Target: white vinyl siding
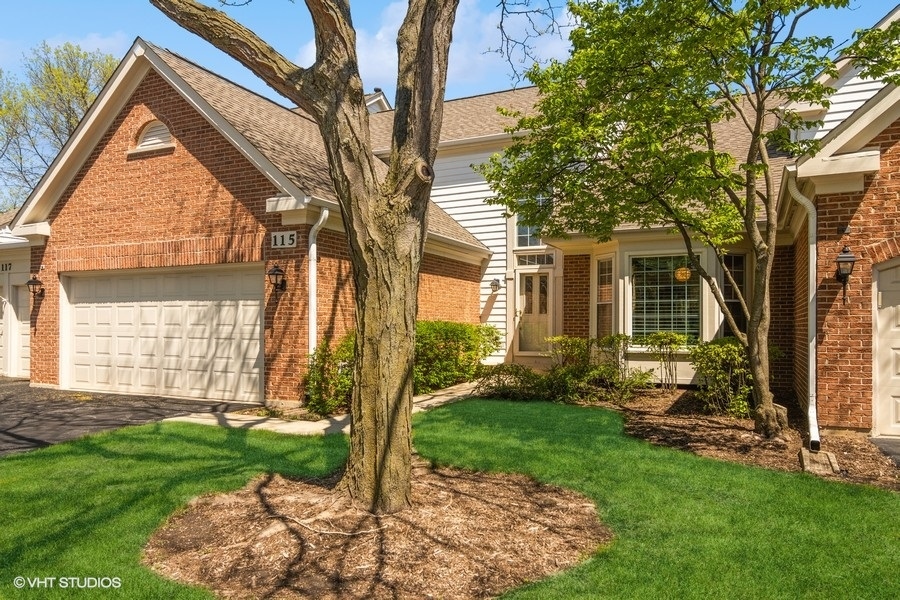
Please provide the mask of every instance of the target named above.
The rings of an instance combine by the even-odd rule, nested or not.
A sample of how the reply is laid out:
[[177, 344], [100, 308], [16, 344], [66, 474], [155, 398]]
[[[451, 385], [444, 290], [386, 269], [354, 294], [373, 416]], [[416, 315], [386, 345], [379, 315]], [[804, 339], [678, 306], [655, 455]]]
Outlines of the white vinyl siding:
[[[493, 195], [487, 184], [480, 175], [474, 172], [471, 165], [485, 162], [493, 152], [482, 152], [456, 155], [445, 154], [438, 157], [435, 166], [435, 180], [432, 191], [432, 200], [454, 218], [493, 253], [481, 281], [481, 306], [483, 311], [489, 304], [490, 310], [483, 322], [494, 326], [502, 333], [503, 347], [491, 359], [495, 361], [503, 361], [507, 340], [507, 304], [512, 298], [512, 291], [507, 289], [507, 221], [502, 207], [488, 204], [484, 201]], [[503, 282], [498, 293], [491, 293], [490, 282], [495, 278]]]
[[853, 68], [832, 85], [836, 90], [830, 97], [830, 105], [822, 119], [823, 123], [817, 128], [801, 132], [801, 139], [821, 139], [840, 124], [884, 87], [884, 82], [877, 80], [867, 80], [860, 77], [858, 68]]
[[72, 389], [257, 402], [261, 400], [263, 358], [261, 345], [263, 278], [260, 270], [208, 269], [203, 270], [168, 272], [143, 272], [132, 275], [110, 274], [70, 278], [68, 295], [71, 308], [70, 355], [64, 359], [70, 362]]

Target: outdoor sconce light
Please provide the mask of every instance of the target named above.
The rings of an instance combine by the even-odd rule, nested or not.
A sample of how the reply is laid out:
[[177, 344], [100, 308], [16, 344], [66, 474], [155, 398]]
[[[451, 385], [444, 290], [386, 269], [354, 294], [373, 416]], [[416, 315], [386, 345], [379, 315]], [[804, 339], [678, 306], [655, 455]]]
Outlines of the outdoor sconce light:
[[43, 285], [43, 283], [34, 276], [26, 282], [26, 284], [29, 290], [35, 298], [43, 298], [45, 291]]
[[287, 288], [285, 273], [277, 264], [267, 271], [267, 276], [275, 291], [278, 292], [285, 292]]
[[848, 304], [847, 290], [847, 286], [855, 265], [857, 258], [850, 250], [848, 246], [844, 246], [836, 260], [837, 270], [836, 268], [835, 279], [842, 284], [843, 290], [843, 303]]
[[498, 293], [501, 287], [501, 283], [498, 278], [494, 278], [491, 282], [490, 284], [490, 288], [492, 293]]

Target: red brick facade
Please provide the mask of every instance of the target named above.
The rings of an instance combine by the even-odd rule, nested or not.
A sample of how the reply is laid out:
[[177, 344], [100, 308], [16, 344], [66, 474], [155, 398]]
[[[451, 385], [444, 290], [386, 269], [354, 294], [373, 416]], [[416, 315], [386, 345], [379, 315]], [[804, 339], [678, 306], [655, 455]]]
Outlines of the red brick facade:
[[[160, 77], [152, 70], [132, 95], [89, 156], [48, 217], [52, 233], [45, 246], [32, 249], [32, 269], [45, 283], [46, 295], [38, 300], [32, 315], [32, 352], [31, 375], [33, 383], [58, 384], [60, 352], [60, 274], [75, 272], [257, 263], [264, 294], [265, 399], [292, 400], [302, 396], [302, 379], [308, 359], [307, 250], [309, 226], [292, 226], [300, 235], [295, 249], [271, 249], [268, 231], [283, 230], [280, 214], [266, 213], [266, 200], [280, 191]], [[427, 254], [422, 266], [420, 316], [478, 323], [481, 267]], [[344, 235], [325, 230], [319, 233], [318, 291], [319, 337], [341, 335], [353, 326], [353, 299], [351, 273]], [[174, 148], [134, 154], [141, 128], [154, 119], [166, 124], [176, 141]], [[276, 263], [285, 270], [290, 284], [286, 292], [275, 295], [265, 283], [265, 272]]]
[[[882, 262], [900, 256], [900, 180], [897, 176], [900, 159], [900, 121], [893, 124], [866, 146], [881, 149], [881, 172], [866, 177], [863, 193], [858, 194], [819, 196], [815, 199], [818, 213], [818, 322], [819, 334], [817, 354], [818, 364], [818, 381], [817, 400], [820, 425], [824, 427], [857, 429], [867, 431], [872, 428], [873, 382], [873, 271]], [[848, 288], [848, 304], [843, 304], [841, 284], [834, 279], [835, 260], [845, 244], [859, 257]], [[839, 227], [848, 226], [852, 229], [847, 235], [837, 233]]]
[[770, 301], [771, 315], [769, 344], [773, 351], [770, 355], [770, 377], [772, 390], [781, 402], [787, 402], [788, 398], [793, 396], [793, 368], [795, 312], [794, 297], [795, 271], [794, 273], [795, 251], [793, 246], [777, 246], [770, 281]]
[[586, 255], [568, 255], [564, 257], [563, 270], [563, 335], [577, 337], [590, 337], [590, 314], [591, 306], [590, 301], [591, 257]]

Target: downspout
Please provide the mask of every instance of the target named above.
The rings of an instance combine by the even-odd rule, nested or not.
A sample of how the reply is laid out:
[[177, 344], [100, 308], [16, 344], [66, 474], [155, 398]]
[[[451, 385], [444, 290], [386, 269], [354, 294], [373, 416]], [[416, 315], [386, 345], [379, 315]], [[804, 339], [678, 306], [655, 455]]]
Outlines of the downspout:
[[322, 207], [318, 221], [314, 224], [309, 233], [308, 245], [308, 351], [311, 356], [317, 346], [317, 236], [320, 229], [322, 228], [329, 217], [330, 213], [329, 209]]
[[814, 452], [820, 451], [820, 440], [817, 413], [817, 305], [816, 299], [817, 289], [817, 246], [816, 242], [817, 228], [817, 215], [815, 206], [811, 200], [800, 192], [796, 183], [797, 171], [796, 166], [792, 165], [787, 167], [787, 186], [792, 198], [806, 210], [807, 216], [808, 242], [808, 303], [807, 307], [808, 359], [808, 405], [809, 449]]

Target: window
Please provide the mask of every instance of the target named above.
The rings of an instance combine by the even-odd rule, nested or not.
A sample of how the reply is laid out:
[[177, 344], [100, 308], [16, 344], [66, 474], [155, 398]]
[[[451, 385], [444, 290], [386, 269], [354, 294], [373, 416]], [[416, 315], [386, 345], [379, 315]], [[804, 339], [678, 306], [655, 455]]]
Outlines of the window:
[[152, 121], [144, 127], [139, 137], [135, 150], [138, 151], [145, 151], [171, 147], [173, 143], [171, 133], [165, 124], [159, 121]]
[[[516, 248], [523, 248], [545, 246], [537, 234], [537, 226], [528, 226], [517, 223], [516, 230]], [[542, 198], [538, 200], [538, 205], [543, 205], [546, 200]], [[520, 204], [524, 202], [520, 200]]]
[[517, 262], [518, 266], [545, 266], [554, 264], [554, 258], [553, 254], [521, 254], [517, 256]]
[[631, 257], [632, 308], [632, 335], [638, 338], [660, 331], [670, 331], [686, 335], [689, 340], [700, 340], [700, 277], [693, 271], [688, 281], [680, 282], [675, 278], [675, 270], [681, 267], [689, 267], [689, 262], [686, 256], [662, 256], [658, 257]]
[[536, 233], [537, 227], [533, 226], [517, 225], [516, 247], [526, 247], [541, 246], [543, 245], [540, 238]]
[[[740, 304], [738, 293], [725, 277], [722, 286], [723, 296], [729, 311], [732, 315], [739, 330], [745, 333], [747, 329], [747, 321]], [[746, 294], [746, 262], [744, 255], [733, 255], [729, 254], [722, 258], [725, 266], [731, 274], [742, 296]], [[735, 332], [731, 330], [726, 321], [723, 325], [723, 336], [734, 336]]]
[[596, 337], [601, 338], [613, 334], [613, 270], [611, 258], [597, 260], [596, 317]]

